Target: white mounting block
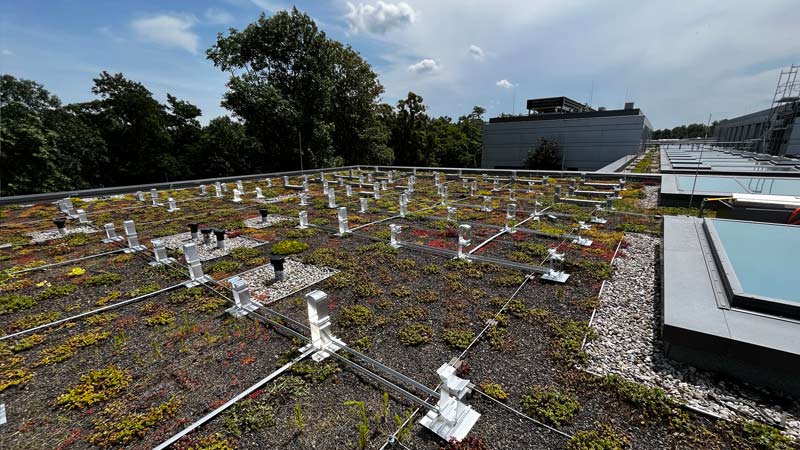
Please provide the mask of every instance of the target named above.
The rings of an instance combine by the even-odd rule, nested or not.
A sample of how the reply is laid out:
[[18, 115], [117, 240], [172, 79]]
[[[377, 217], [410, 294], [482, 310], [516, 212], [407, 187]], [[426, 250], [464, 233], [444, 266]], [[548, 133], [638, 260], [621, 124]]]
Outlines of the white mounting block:
[[466, 436], [480, 417], [479, 413], [463, 402], [464, 397], [471, 391], [469, 380], [463, 379], [455, 375], [455, 367], [449, 364], [444, 364], [436, 371], [442, 382], [440, 386], [440, 398], [437, 404], [437, 409], [430, 411], [418, 422], [447, 441], [453, 439], [460, 441]]

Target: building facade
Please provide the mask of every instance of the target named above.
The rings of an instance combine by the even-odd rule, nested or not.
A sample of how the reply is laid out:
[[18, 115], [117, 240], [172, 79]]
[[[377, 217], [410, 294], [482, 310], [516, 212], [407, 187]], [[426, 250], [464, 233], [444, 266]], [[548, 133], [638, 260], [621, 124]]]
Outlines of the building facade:
[[800, 156], [800, 102], [797, 101], [731, 119], [723, 120], [717, 123], [714, 129], [714, 138], [721, 143], [726, 143], [735, 148], [762, 153], [767, 153], [780, 156]]
[[595, 171], [625, 156], [641, 152], [651, 135], [652, 127], [649, 121], [639, 109], [633, 108], [633, 104], [626, 104], [627, 109], [613, 110], [595, 110], [565, 97], [550, 98], [528, 100], [529, 115], [525, 116], [501, 117], [490, 119], [483, 129], [483, 148], [481, 166], [485, 168], [524, 168], [530, 150], [536, 147], [541, 139], [551, 140], [559, 143], [565, 170]]

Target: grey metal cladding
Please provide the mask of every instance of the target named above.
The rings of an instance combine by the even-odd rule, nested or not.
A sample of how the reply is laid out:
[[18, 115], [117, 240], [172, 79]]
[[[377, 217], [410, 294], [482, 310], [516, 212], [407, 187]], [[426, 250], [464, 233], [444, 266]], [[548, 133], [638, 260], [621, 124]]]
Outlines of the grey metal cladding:
[[580, 170], [596, 170], [626, 155], [635, 154], [642, 150], [643, 139], [647, 139], [651, 126], [644, 115], [626, 115], [621, 116], [555, 119], [557, 120], [502, 122], [489, 123], [484, 126], [483, 140], [482, 167], [486, 168], [505, 167], [522, 167], [530, 149], [542, 138], [554, 140], [558, 142], [566, 153], [565, 168], [574, 167]]

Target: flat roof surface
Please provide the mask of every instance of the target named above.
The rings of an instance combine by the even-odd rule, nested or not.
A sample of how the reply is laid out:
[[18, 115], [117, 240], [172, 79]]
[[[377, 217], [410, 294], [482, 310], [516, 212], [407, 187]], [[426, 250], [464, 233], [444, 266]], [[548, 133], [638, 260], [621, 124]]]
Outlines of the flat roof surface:
[[675, 173], [688, 172], [693, 173], [697, 171], [715, 173], [756, 172], [796, 174], [800, 175], [800, 160], [797, 159], [725, 149], [714, 147], [705, 147], [701, 150], [699, 146], [684, 145], [678, 146], [672, 145], [664, 147], [661, 153], [661, 171], [667, 173]]
[[[664, 337], [666, 341], [679, 341], [684, 345], [705, 349], [719, 355], [730, 355], [743, 358], [755, 358], [759, 355], [735, 354], [742, 349], [738, 344], [745, 344], [800, 356], [800, 340], [796, 339], [800, 331], [800, 322], [791, 319], [738, 308], [731, 304], [731, 299], [725, 288], [723, 279], [724, 275], [715, 262], [712, 247], [703, 228], [703, 218], [664, 216], [663, 269], [663, 315]], [[770, 256], [768, 250], [751, 256]], [[773, 280], [774, 276], [767, 273], [765, 283]], [[757, 282], [754, 289], [768, 289]]]
[[662, 174], [661, 194], [678, 194], [689, 195], [694, 191], [694, 195], [705, 196], [730, 196], [734, 194], [756, 194], [767, 195], [800, 196], [800, 178], [785, 178], [750, 176], [698, 175]]

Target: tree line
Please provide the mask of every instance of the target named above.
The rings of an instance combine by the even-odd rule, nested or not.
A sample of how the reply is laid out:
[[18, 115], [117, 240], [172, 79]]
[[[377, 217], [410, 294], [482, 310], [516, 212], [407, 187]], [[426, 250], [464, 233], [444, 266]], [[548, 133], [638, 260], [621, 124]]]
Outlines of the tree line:
[[718, 122], [714, 121], [710, 126], [700, 123], [695, 123], [687, 125], [683, 125], [677, 126], [671, 129], [662, 129], [654, 130], [650, 139], [656, 140], [661, 139], [678, 139], [697, 138], [712, 137], [714, 129]]
[[355, 164], [379, 164], [478, 167], [480, 160], [484, 108], [478, 107], [457, 119], [428, 116], [422, 97], [412, 92], [393, 106], [380, 101], [384, 90], [371, 66], [351, 47], [328, 38], [308, 15], [294, 8], [267, 17], [263, 14], [246, 28], [218, 34], [216, 43], [206, 51], [207, 59], [230, 76], [221, 103], [231, 114], [211, 119], [205, 127], [198, 121], [202, 111], [189, 101], [167, 94], [166, 104], [159, 102], [142, 83], [103, 71], [93, 81], [94, 100], [66, 105], [39, 83], [5, 74], [0, 87], [0, 195], [8, 195], [120, 185], [300, 169], [301, 150], [305, 169]]

